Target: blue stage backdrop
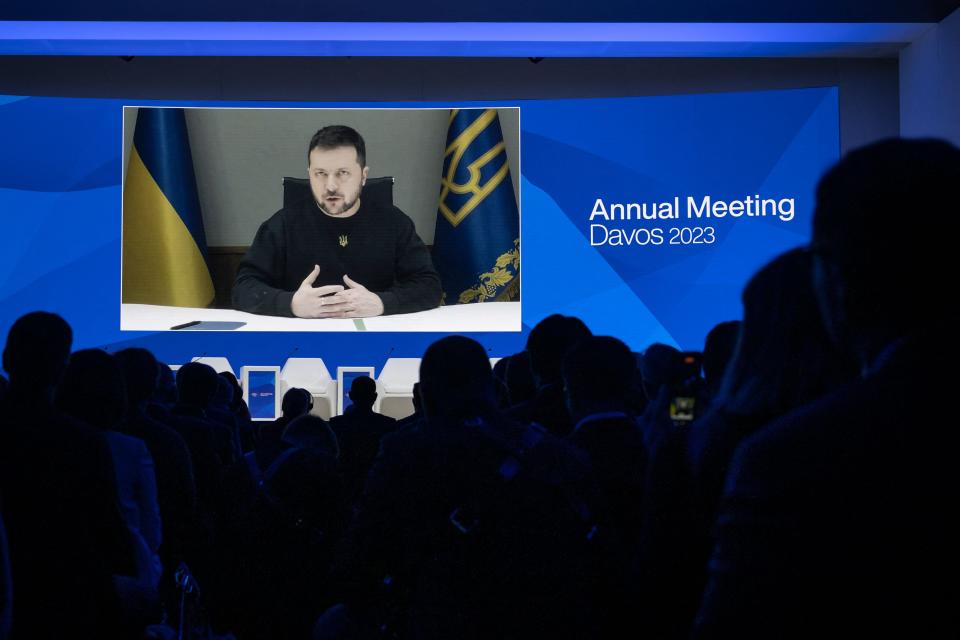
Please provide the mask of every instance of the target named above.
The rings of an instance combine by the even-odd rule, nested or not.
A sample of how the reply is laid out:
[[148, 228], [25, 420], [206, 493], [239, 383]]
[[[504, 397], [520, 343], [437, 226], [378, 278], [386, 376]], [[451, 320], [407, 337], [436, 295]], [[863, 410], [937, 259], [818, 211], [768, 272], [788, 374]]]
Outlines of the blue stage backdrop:
[[[839, 154], [837, 89], [828, 88], [767, 92], [653, 97], [510, 102], [521, 109], [521, 166], [520, 193], [523, 332], [473, 334], [496, 357], [522, 350], [529, 327], [553, 312], [580, 316], [596, 334], [618, 335], [637, 351], [654, 341], [700, 350], [705, 334], [716, 322], [741, 317], [740, 291], [751, 274], [773, 256], [808, 241], [816, 181]], [[75, 348], [144, 346], [171, 364], [204, 354], [228, 356], [233, 366], [280, 364], [290, 355], [323, 357], [332, 371], [338, 365], [374, 365], [378, 371], [387, 357], [419, 357], [438, 333], [141, 333], [120, 331], [122, 100], [0, 97], [0, 135], [5, 147], [0, 159], [0, 209], [5, 226], [0, 242], [0, 336], [20, 314], [40, 308], [62, 314], [75, 329]], [[471, 103], [331, 104], [173, 102], [140, 102], [144, 106], [348, 107], [422, 107], [463, 108], [497, 106]]]

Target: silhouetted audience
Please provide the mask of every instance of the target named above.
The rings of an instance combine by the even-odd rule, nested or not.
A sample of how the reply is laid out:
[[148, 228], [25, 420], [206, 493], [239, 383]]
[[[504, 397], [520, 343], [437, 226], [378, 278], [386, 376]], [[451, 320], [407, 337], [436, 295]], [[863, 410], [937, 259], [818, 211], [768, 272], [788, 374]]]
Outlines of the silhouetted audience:
[[475, 341], [455, 335], [433, 343], [421, 361], [420, 382], [426, 421], [384, 437], [334, 576], [342, 583], [348, 607], [328, 611], [318, 624], [316, 638], [352, 637], [381, 628], [404, 637], [434, 638], [545, 637], [591, 637], [597, 614], [594, 588], [603, 569], [591, 552], [590, 533], [595, 530], [594, 508], [597, 498], [586, 458], [540, 428], [513, 423], [496, 412], [495, 390], [486, 351]]
[[397, 421], [397, 429], [402, 429], [419, 422], [424, 419], [422, 404], [422, 398], [420, 392], [420, 382], [414, 382], [412, 389], [412, 394], [411, 399], [414, 411], [411, 415], [405, 417]]
[[569, 440], [589, 455], [609, 509], [608, 524], [612, 524], [621, 540], [632, 548], [640, 534], [640, 516], [646, 460], [643, 436], [634, 416], [628, 411], [628, 396], [636, 371], [634, 355], [625, 344], [615, 338], [604, 336], [586, 338], [569, 351], [563, 362], [563, 379], [567, 405], [575, 424]]
[[173, 572], [186, 557], [188, 547], [196, 542], [195, 524], [197, 501], [192, 459], [186, 442], [175, 430], [147, 415], [147, 405], [156, 392], [161, 367], [150, 352], [141, 348], [128, 348], [113, 354], [123, 374], [127, 393], [127, 413], [123, 424], [125, 433], [142, 440], [146, 445], [153, 459], [157, 488], [157, 495], [163, 527], [163, 539], [160, 549], [160, 556], [165, 570]]
[[36, 311], [20, 318], [11, 326], [3, 354], [3, 366], [10, 377], [10, 387], [0, 412], [0, 493], [10, 552], [12, 581], [14, 592], [12, 638], [114, 637], [122, 633], [120, 604], [114, 584], [113, 575], [135, 575], [135, 561], [130, 535], [119, 510], [113, 464], [109, 447], [99, 431], [57, 412], [53, 403], [55, 389], [66, 367], [72, 341], [72, 330], [60, 316]]
[[288, 424], [282, 435], [282, 443], [290, 447], [311, 449], [322, 452], [334, 459], [338, 459], [340, 453], [338, 440], [327, 422], [318, 416], [310, 414], [305, 414], [296, 418]]
[[[324, 446], [290, 447], [265, 474], [252, 506], [233, 536], [223, 542], [232, 561], [225, 562], [223, 571], [228, 577], [228, 597], [224, 598], [222, 614], [230, 621], [232, 630], [243, 640], [286, 638], [308, 638], [315, 620], [333, 601], [327, 576], [335, 547], [349, 518], [349, 506], [335, 458], [325, 448], [336, 442], [328, 439]], [[287, 431], [311, 424], [326, 429], [329, 439], [332, 435], [322, 418], [302, 414], [287, 426]]]
[[254, 450], [254, 436], [251, 417], [249, 409], [243, 399], [243, 391], [235, 375], [228, 371], [222, 371], [217, 374], [228, 383], [232, 390], [228, 407], [235, 417], [238, 428], [239, 435], [238, 439], [242, 454]]
[[755, 273], [743, 290], [743, 320], [720, 323], [706, 335], [703, 355], [656, 343], [637, 354], [615, 337], [594, 337], [579, 319], [552, 314], [530, 330], [525, 351], [501, 359], [492, 371], [486, 349], [468, 337], [447, 336], [426, 348], [414, 392], [414, 414], [399, 422], [375, 413], [376, 383], [366, 376], [352, 382], [349, 410], [329, 423], [310, 413], [314, 397], [304, 389], [290, 389], [283, 398], [283, 416], [255, 431], [236, 379], [198, 363], [185, 364], [176, 376], [144, 349], [70, 352], [72, 333], [61, 317], [39, 311], [14, 322], [2, 357], [10, 384], [0, 377], [0, 638], [143, 638], [159, 574], [167, 627], [149, 630], [145, 637], [174, 637], [181, 601], [193, 610], [183, 621], [244, 640], [311, 637], [315, 639], [664, 638], [957, 637], [957, 528], [950, 505], [958, 503], [957, 436], [952, 424], [955, 313], [943, 282], [953, 270], [951, 236], [931, 222], [950, 208], [960, 181], [960, 150], [939, 140], [887, 140], [847, 154], [819, 183], [811, 246], [786, 252]]
[[528, 351], [523, 351], [512, 355], [507, 358], [507, 368], [505, 379], [510, 406], [521, 405], [532, 399], [536, 394], [537, 387], [534, 381], [533, 374], [530, 363], [530, 355]]
[[247, 466], [251, 474], [258, 482], [278, 458], [289, 446], [282, 441], [284, 432], [289, 424], [297, 418], [309, 414], [313, 407], [313, 396], [308, 390], [301, 388], [290, 388], [285, 392], [281, 402], [281, 416], [272, 422], [263, 424], [259, 431], [255, 450], [245, 455]]
[[527, 340], [526, 351], [529, 355], [530, 369], [536, 392], [531, 399], [516, 404], [507, 412], [511, 417], [522, 422], [536, 422], [554, 434], [562, 437], [572, 432], [573, 424], [566, 407], [562, 386], [561, 368], [563, 357], [578, 341], [591, 335], [590, 331], [580, 319], [554, 314], [544, 319], [531, 330]]
[[750, 280], [743, 292], [744, 319], [735, 351], [708, 415], [691, 426], [688, 455], [694, 478], [700, 512], [712, 523], [730, 460], [737, 446], [750, 435], [775, 419], [822, 396], [854, 378], [857, 370], [853, 358], [837, 349], [831, 342], [822, 326], [815, 292], [813, 288], [810, 253], [798, 248], [777, 258], [764, 267]]
[[120, 508], [131, 535], [137, 563], [137, 583], [150, 590], [157, 590], [162, 570], [159, 551], [163, 535], [153, 460], [143, 440], [121, 433], [122, 423], [127, 410], [127, 394], [121, 370], [115, 359], [102, 350], [91, 349], [74, 352], [71, 356], [57, 391], [56, 404], [61, 411], [101, 431], [109, 446], [112, 457]]
[[957, 432], [943, 421], [954, 387], [956, 313], [931, 296], [929, 286], [953, 271], [952, 234], [932, 231], [927, 221], [955, 200], [960, 179], [960, 150], [944, 142], [927, 140], [886, 140], [849, 153], [822, 178], [818, 187], [811, 248], [814, 280], [824, 325], [833, 340], [856, 355], [862, 370], [861, 379], [766, 426], [740, 446], [731, 464], [717, 522], [717, 542], [709, 567], [710, 577], [694, 632], [697, 638], [757, 637], [804, 638], [827, 634], [838, 637], [957, 637], [955, 566], [958, 529], [950, 505], [958, 502]]
[[563, 380], [568, 408], [575, 425], [569, 440], [588, 454], [603, 497], [603, 508], [598, 514], [598, 519], [610, 541], [616, 560], [609, 565], [621, 573], [609, 575], [611, 589], [603, 595], [605, 612], [601, 635], [614, 637], [635, 623], [634, 616], [637, 595], [630, 570], [636, 560], [637, 548], [641, 529], [643, 497], [647, 457], [643, 434], [629, 408], [629, 397], [637, 373], [634, 355], [625, 344], [615, 338], [603, 336], [586, 338], [569, 351], [563, 361]]
[[717, 395], [727, 367], [735, 352], [739, 338], [742, 325], [742, 321], [728, 321], [717, 324], [707, 334], [704, 346], [702, 367], [704, 382], [707, 394], [712, 399]]
[[349, 494], [352, 500], [359, 496], [368, 473], [379, 450], [382, 437], [398, 428], [396, 419], [372, 411], [377, 397], [376, 382], [368, 376], [359, 376], [353, 380], [349, 392], [351, 405], [344, 414], [331, 419], [330, 426], [336, 436], [340, 451], [340, 468]]
[[[12, 627], [12, 608], [13, 604], [12, 593], [12, 583], [10, 571], [10, 556], [5, 528], [2, 516], [2, 500], [0, 500], [0, 640], [8, 640]], [[2, 403], [2, 397], [0, 397], [0, 403]]]

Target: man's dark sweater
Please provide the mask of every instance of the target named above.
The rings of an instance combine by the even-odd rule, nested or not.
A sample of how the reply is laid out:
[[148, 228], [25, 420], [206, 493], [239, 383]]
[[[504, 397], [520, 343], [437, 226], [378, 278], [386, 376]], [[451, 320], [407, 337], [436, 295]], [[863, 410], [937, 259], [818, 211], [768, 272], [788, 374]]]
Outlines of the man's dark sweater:
[[317, 264], [321, 269], [313, 287], [342, 284], [345, 274], [379, 296], [383, 302], [384, 314], [409, 313], [438, 307], [442, 295], [440, 280], [426, 247], [416, 233], [413, 222], [397, 208], [363, 200], [357, 212], [348, 218], [334, 218], [323, 213], [311, 198], [279, 211], [261, 225], [253, 242], [239, 267], [232, 294], [233, 306], [238, 310], [265, 315], [292, 316], [291, 303], [294, 293]]

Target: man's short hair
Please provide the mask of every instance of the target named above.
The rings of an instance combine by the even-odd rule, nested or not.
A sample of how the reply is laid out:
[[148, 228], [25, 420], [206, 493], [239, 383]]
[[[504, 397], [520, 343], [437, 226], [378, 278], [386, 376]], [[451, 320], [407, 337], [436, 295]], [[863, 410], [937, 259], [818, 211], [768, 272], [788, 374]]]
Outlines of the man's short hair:
[[288, 418], [291, 418], [306, 414], [313, 408], [313, 398], [311, 393], [307, 389], [293, 387], [287, 390], [284, 395], [281, 404], [282, 415]]
[[849, 322], [857, 326], [883, 324], [902, 329], [928, 320], [931, 299], [922, 282], [944, 277], [953, 266], [953, 236], [938, 229], [955, 206], [960, 180], [960, 150], [945, 141], [929, 139], [887, 139], [850, 152], [825, 174], [818, 185], [814, 217], [812, 250], [840, 273]]
[[455, 335], [440, 339], [428, 347], [421, 361], [419, 373], [421, 394], [424, 408], [428, 413], [455, 413], [456, 406], [460, 405], [466, 411], [477, 409], [485, 403], [493, 401], [493, 380], [488, 355], [484, 348], [474, 340], [463, 336]]
[[530, 358], [531, 369], [539, 384], [559, 382], [561, 375], [561, 363], [566, 352], [578, 342], [592, 335], [589, 329], [579, 318], [554, 314], [542, 320], [530, 330], [526, 345]]
[[153, 397], [159, 384], [160, 366], [152, 353], [146, 349], [133, 347], [122, 350], [114, 354], [123, 374], [125, 379], [129, 401], [135, 405], [148, 400]]
[[72, 343], [72, 331], [68, 323], [60, 316], [52, 313], [39, 311], [26, 314], [15, 321], [9, 331], [3, 355], [3, 365], [10, 376], [12, 383], [23, 383], [27, 385], [50, 386], [58, 381], [66, 366]]
[[309, 155], [314, 149], [329, 150], [341, 147], [352, 147], [356, 150], [357, 160], [361, 168], [366, 167], [366, 155], [364, 139], [357, 131], [350, 127], [343, 125], [331, 125], [319, 129], [312, 137], [309, 144], [307, 154], [308, 166], [310, 161]]
[[185, 364], [177, 371], [176, 380], [178, 399], [181, 404], [205, 408], [209, 405], [217, 389], [218, 379], [216, 371], [208, 365], [198, 362], [190, 362]]
[[610, 336], [592, 336], [582, 340], [568, 350], [562, 364], [562, 372], [567, 395], [582, 404], [605, 402], [625, 403], [636, 374], [636, 363], [635, 356], [623, 342]]
[[377, 394], [376, 387], [376, 382], [368, 376], [359, 376], [352, 381], [349, 391], [349, 396], [354, 404], [366, 406], [371, 405], [375, 402]]

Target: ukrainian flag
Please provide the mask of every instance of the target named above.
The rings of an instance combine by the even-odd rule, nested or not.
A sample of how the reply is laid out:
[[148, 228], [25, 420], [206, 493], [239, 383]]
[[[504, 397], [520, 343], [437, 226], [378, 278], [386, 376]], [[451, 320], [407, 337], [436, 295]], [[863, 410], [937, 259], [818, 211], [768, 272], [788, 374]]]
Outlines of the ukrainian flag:
[[496, 109], [453, 109], [450, 114], [433, 251], [433, 259], [442, 281], [445, 304], [450, 304], [519, 299], [520, 256], [519, 241], [519, 215], [499, 119]]
[[122, 302], [187, 307], [205, 307], [214, 299], [214, 288], [206, 260], [206, 242], [184, 113], [180, 108], [140, 108], [124, 188], [123, 203]]

